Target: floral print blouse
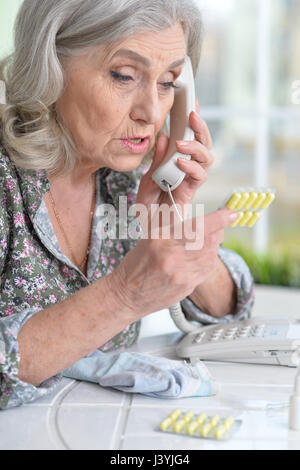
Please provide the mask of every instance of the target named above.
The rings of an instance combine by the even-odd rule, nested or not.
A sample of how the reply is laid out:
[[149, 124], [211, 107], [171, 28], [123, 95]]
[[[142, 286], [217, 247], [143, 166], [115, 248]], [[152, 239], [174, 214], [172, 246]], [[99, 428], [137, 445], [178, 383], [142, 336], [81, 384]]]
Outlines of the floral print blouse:
[[[5, 409], [35, 400], [51, 392], [61, 380], [62, 373], [51, 378], [36, 387], [17, 378], [20, 359], [17, 340], [18, 334], [25, 322], [38, 312], [50, 305], [61, 302], [74, 293], [113, 271], [128, 251], [134, 247], [137, 241], [131, 238], [102, 238], [99, 229], [103, 215], [100, 209], [102, 203], [112, 204], [116, 210], [117, 222], [119, 214], [119, 196], [127, 196], [128, 207], [135, 202], [140, 179], [148, 169], [144, 163], [137, 170], [130, 172], [117, 172], [109, 168], [102, 168], [97, 172], [96, 185], [96, 206], [92, 225], [91, 244], [86, 276], [62, 253], [55, 235], [43, 196], [51, 187], [46, 171], [26, 170], [16, 166], [10, 159], [7, 151], [0, 142], [0, 380], [0, 409]], [[253, 303], [253, 280], [248, 268], [242, 258], [234, 252], [220, 247], [219, 255], [229, 270], [237, 287], [238, 301], [235, 311], [219, 320], [201, 311], [189, 298], [181, 300], [182, 309], [188, 318], [205, 324], [244, 319], [249, 317]], [[103, 351], [121, 350], [131, 346], [138, 339], [141, 320], [127, 326], [127, 327], [108, 342], [98, 347]], [[133, 216], [128, 216], [128, 224], [134, 220]]]

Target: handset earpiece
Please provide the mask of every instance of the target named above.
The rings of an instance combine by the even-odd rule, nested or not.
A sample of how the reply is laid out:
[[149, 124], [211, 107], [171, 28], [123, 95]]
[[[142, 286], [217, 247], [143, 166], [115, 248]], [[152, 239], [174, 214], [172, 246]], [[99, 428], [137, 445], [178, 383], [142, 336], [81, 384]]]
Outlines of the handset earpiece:
[[178, 87], [175, 92], [174, 104], [170, 112], [170, 136], [168, 149], [165, 157], [160, 166], [153, 173], [152, 178], [163, 191], [174, 190], [179, 186], [185, 177], [186, 173], [179, 168], [177, 164], [178, 157], [190, 159], [189, 155], [178, 152], [176, 145], [176, 140], [194, 140], [194, 133], [189, 124], [189, 116], [192, 111], [195, 111], [195, 90], [193, 70], [190, 57], [186, 56], [185, 64], [182, 72], [176, 83]]

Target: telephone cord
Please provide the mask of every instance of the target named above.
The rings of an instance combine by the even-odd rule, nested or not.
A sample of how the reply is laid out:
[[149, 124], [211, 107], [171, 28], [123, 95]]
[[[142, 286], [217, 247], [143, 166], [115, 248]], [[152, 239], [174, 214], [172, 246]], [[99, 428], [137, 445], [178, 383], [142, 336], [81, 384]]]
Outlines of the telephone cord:
[[[198, 326], [191, 322], [187, 320], [182, 310], [180, 302], [177, 303], [169, 307], [170, 314], [175, 324], [179, 329], [185, 333], [188, 333], [195, 330], [195, 329], [199, 328], [199, 324]], [[168, 192], [173, 205], [181, 222], [183, 222], [183, 219], [178, 209], [170, 189], [170, 185], [167, 183], [168, 188]]]

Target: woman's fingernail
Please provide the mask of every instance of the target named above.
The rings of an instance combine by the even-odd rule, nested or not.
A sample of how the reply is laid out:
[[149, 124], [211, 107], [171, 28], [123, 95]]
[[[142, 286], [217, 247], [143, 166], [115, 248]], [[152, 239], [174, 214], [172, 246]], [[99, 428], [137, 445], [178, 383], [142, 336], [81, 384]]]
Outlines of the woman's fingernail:
[[182, 147], [186, 147], [189, 146], [190, 142], [186, 141], [181, 141], [179, 140], [175, 142], [177, 143], [177, 144]]
[[189, 163], [190, 160], [188, 160], [184, 158], [178, 158], [177, 161], [180, 161], [178, 162], [184, 164]]
[[237, 211], [236, 213], [232, 213], [229, 217], [230, 222], [234, 222], [238, 217], [239, 215]]

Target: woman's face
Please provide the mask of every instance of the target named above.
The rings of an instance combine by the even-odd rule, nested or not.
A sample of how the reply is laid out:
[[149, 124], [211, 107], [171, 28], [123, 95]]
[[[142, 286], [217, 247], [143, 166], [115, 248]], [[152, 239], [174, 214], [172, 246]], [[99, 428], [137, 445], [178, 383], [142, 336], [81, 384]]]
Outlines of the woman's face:
[[[95, 170], [101, 167], [109, 167], [118, 171], [130, 171], [138, 167], [144, 157], [155, 144], [155, 138], [162, 126], [168, 112], [172, 108], [174, 97], [174, 90], [172, 86], [182, 71], [183, 66], [182, 62], [186, 55], [186, 43], [182, 26], [178, 23], [172, 27], [159, 32], [145, 32], [132, 35], [108, 48], [102, 45], [92, 53], [70, 59], [65, 68], [67, 78], [65, 90], [56, 104], [56, 111], [71, 133], [81, 156], [85, 167]], [[149, 137], [148, 146], [136, 153], [122, 141], [132, 137], [145, 137]]]

